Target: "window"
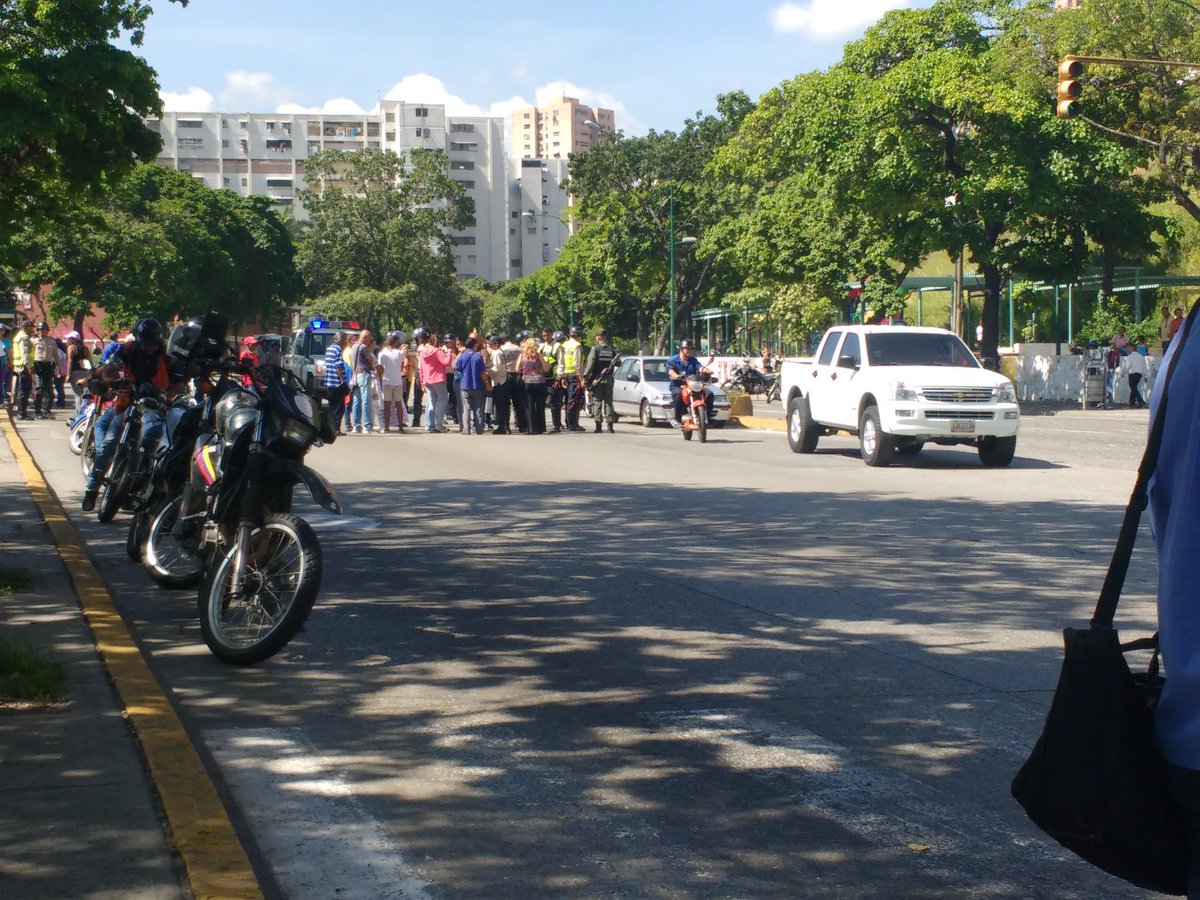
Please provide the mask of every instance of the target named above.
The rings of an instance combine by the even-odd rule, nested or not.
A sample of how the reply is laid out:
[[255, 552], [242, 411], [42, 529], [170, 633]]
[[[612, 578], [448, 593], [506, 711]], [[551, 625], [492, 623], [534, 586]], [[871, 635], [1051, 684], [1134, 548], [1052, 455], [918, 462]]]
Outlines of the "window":
[[230, 184], [230, 178], [228, 177], [223, 177], [223, 186], [227, 188]]
[[248, 178], [244, 176], [240, 178], [241, 186], [243, 187], [247, 187], [248, 185]]
[[416, 107], [414, 110], [414, 115], [417, 117], [422, 117], [426, 118], [429, 117], [429, 109], [425, 107]]
[[431, 137], [431, 129], [420, 127], [415, 128], [415, 136], [418, 138], [427, 138]]
[[228, 120], [222, 117], [221, 122], [221, 126], [223, 129], [228, 127]]
[[468, 170], [475, 170], [475, 163], [472, 161], [456, 160], [452, 160], [450, 166], [451, 170], [463, 171]]
[[452, 123], [449, 128], [450, 132], [457, 133], [471, 133], [475, 132], [475, 128], [474, 124], [468, 123]]
[[859, 335], [853, 332], [847, 333], [838, 357], [838, 368], [854, 368], [861, 365], [861, 351]]
[[287, 122], [282, 123], [282, 132], [287, 135], [291, 135], [292, 127], [291, 123]]
[[842, 334], [840, 331], [831, 331], [827, 336], [818, 360], [818, 365], [829, 365], [833, 360], [833, 356]]
[[467, 256], [467, 261], [470, 262], [476, 262], [477, 260], [477, 255], [473, 254], [471, 254]]
[[396, 133], [393, 131], [385, 133], [385, 140], [394, 142], [396, 138]]
[[248, 122], [244, 119], [239, 121], [239, 128], [242, 130], [247, 130]]
[[510, 236], [515, 236], [517, 233], [517, 229], [515, 228], [510, 228], [509, 231]]
[[520, 268], [521, 264], [521, 260], [518, 258], [510, 259], [510, 267], [515, 269]]
[[230, 144], [228, 139], [222, 139], [221, 144], [222, 148], [226, 148], [225, 149], [229, 148]]
[[510, 218], [514, 219], [518, 219], [520, 214], [518, 211], [512, 211], [510, 214]]
[[476, 245], [476, 238], [473, 236], [454, 236], [453, 240], [455, 245]]
[[474, 189], [476, 185], [475, 180], [458, 180], [458, 183], [464, 187], [464, 189]]
[[203, 138], [197, 137], [179, 137], [177, 140], [178, 147], [181, 148], [195, 149], [203, 147]]
[[450, 151], [471, 152], [478, 152], [478, 143], [472, 142], [450, 142]]
[[275, 121], [266, 121], [264, 124], [266, 132], [274, 132], [275, 125]]
[[957, 336], [920, 333], [898, 328], [895, 333], [875, 333], [868, 335], [866, 343], [868, 357], [872, 366], [901, 365], [939, 365], [972, 368], [979, 368], [979, 364], [974, 356]]
[[177, 119], [177, 128], [202, 128], [204, 124], [202, 120], [194, 119]]
[[395, 112], [387, 112], [385, 115], [385, 123], [395, 123]]

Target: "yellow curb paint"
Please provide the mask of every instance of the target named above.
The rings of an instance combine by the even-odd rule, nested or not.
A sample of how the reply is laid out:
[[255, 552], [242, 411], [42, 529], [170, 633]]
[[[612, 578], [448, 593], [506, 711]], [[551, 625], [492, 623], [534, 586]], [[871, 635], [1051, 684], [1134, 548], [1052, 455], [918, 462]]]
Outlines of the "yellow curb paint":
[[248, 858], [214, 786], [178, 718], [112, 602], [104, 582], [88, 558], [80, 538], [14, 427], [0, 416], [0, 426], [37, 505], [51, 532], [106, 668], [137, 736], [154, 786], [161, 801], [176, 850], [180, 855], [195, 898], [259, 898], [263, 896]]

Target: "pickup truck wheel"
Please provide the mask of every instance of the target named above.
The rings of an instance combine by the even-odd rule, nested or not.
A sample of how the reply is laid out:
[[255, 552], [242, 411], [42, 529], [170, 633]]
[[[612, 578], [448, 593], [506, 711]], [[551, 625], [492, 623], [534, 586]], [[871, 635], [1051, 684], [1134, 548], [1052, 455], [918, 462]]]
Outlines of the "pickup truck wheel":
[[860, 451], [865, 464], [874, 467], [885, 467], [890, 464], [895, 453], [895, 438], [882, 429], [878, 408], [870, 405], [864, 410], [860, 419], [859, 435], [860, 439]]
[[820, 429], [812, 418], [807, 399], [801, 395], [792, 399], [789, 405], [788, 414], [788, 439], [791, 450], [796, 453], [810, 454], [814, 452], [820, 435]]
[[1011, 463], [1015, 455], [1016, 435], [1007, 437], [994, 437], [990, 436], [980, 438], [978, 445], [978, 454], [983, 467], [1005, 467]]

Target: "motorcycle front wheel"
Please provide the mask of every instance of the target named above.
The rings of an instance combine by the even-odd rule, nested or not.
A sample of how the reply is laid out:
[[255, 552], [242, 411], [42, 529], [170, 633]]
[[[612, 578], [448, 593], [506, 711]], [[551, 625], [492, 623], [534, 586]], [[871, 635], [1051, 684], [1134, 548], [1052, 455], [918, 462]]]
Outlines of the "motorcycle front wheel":
[[707, 409], [701, 405], [693, 414], [697, 423], [697, 431], [700, 443], [705, 443], [707, 440], [708, 422]]
[[90, 417], [84, 417], [77, 422], [72, 428], [70, 434], [69, 445], [72, 453], [78, 456], [82, 453], [84, 441], [87, 435], [88, 428], [90, 421]]
[[127, 555], [132, 562], [141, 562], [143, 557], [143, 550], [148, 529], [149, 519], [147, 513], [143, 511], [139, 511], [134, 514], [127, 533], [126, 548]]
[[127, 448], [122, 445], [117, 447], [112, 463], [106, 476], [101, 491], [97, 514], [99, 521], [103, 523], [111, 521], [122, 506], [129, 487], [129, 480], [127, 472], [129, 460]]
[[288, 644], [304, 623], [319, 592], [322, 573], [322, 560], [319, 542], [311, 527], [302, 519], [292, 514], [274, 514], [267, 517], [262, 528], [252, 532], [241, 597], [233, 597], [232, 588], [236, 548], [231, 548], [212, 562], [199, 592], [198, 609], [203, 637], [211, 652], [224, 662], [246, 666], [268, 659]]
[[162, 500], [150, 513], [143, 562], [152, 580], [162, 588], [193, 588], [200, 584], [204, 571], [203, 558], [173, 533], [182, 502], [181, 495]]
[[95, 440], [94, 419], [88, 423], [81, 441], [80, 459], [82, 472], [85, 480], [90, 478], [96, 451]]

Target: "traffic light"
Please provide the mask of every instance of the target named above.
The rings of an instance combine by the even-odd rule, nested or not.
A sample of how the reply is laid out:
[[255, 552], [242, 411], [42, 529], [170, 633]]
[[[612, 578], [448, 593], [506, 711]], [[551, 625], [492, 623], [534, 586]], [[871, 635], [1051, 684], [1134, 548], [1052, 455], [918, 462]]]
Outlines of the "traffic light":
[[1057, 101], [1056, 114], [1058, 118], [1067, 119], [1078, 116], [1082, 111], [1082, 105], [1078, 99], [1081, 93], [1081, 84], [1078, 79], [1083, 74], [1083, 64], [1074, 57], [1068, 55], [1061, 61], [1058, 71], [1059, 78], [1057, 92]]

